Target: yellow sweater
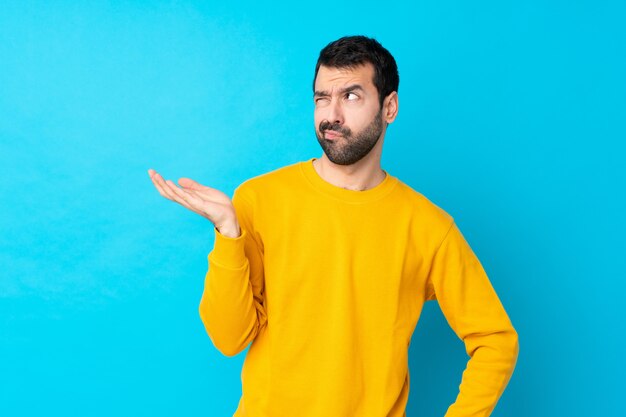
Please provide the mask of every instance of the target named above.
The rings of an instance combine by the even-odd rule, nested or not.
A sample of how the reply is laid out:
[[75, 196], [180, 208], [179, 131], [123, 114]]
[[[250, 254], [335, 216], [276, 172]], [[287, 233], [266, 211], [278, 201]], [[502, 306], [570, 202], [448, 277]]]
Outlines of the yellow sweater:
[[464, 342], [470, 359], [462, 376], [459, 395], [445, 417], [484, 417], [491, 413], [514, 371], [518, 353], [518, 337], [484, 270], [450, 215], [389, 173], [377, 187], [363, 191], [346, 190], [326, 182], [314, 171], [313, 158], [247, 180], [234, 191], [233, 200], [243, 234], [236, 238], [227, 238], [214, 229], [215, 237], [199, 311], [210, 340], [224, 355], [233, 356], [251, 344], [242, 369], [242, 395], [234, 417], [404, 417], [409, 392], [408, 347], [425, 300], [437, 300], [451, 328]]

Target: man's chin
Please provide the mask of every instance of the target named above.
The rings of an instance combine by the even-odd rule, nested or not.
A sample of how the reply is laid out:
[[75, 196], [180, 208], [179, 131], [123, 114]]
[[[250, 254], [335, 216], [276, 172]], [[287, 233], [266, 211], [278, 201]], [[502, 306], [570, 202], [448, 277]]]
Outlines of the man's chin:
[[327, 159], [334, 164], [344, 166], [352, 165], [359, 161], [357, 160], [355, 161], [351, 160], [347, 160], [338, 156], [333, 154], [333, 152], [330, 152], [323, 148], [324, 153]]
[[326, 153], [327, 158], [333, 163], [337, 165], [346, 166], [352, 165], [359, 161], [347, 161], [339, 159], [333, 158], [332, 158], [327, 154]]

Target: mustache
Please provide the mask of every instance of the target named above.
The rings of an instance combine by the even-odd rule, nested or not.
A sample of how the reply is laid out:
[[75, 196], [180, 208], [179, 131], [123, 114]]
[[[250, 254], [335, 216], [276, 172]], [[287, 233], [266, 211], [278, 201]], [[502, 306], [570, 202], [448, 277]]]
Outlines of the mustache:
[[349, 136], [352, 134], [351, 133], [350, 129], [346, 127], [342, 127], [339, 123], [330, 123], [329, 121], [325, 120], [319, 124], [319, 130], [322, 134], [326, 131], [333, 131], [338, 132], [344, 136]]

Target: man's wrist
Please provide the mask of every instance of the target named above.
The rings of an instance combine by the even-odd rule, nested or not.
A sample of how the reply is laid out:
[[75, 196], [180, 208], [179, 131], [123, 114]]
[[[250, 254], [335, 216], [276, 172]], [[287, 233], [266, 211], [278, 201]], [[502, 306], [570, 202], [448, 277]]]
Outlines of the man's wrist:
[[219, 226], [215, 226], [218, 232], [224, 236], [230, 238], [236, 238], [240, 236], [241, 235], [241, 231], [238, 223], [233, 223], [235, 224], [230, 224]]

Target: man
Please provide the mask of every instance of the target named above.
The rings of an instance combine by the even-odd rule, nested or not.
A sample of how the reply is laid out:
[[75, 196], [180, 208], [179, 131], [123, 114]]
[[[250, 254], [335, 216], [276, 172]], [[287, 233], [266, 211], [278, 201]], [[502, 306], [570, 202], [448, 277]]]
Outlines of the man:
[[150, 175], [160, 194], [209, 219], [215, 226], [215, 245], [208, 257], [209, 265], [199, 311], [210, 339], [223, 354], [233, 356], [250, 345], [242, 370], [242, 394], [235, 417], [369, 417], [404, 416], [409, 392], [408, 346], [425, 301], [437, 299], [450, 326], [464, 342], [470, 358], [455, 403], [449, 407], [446, 417], [489, 416], [513, 373], [518, 353], [518, 336], [483, 269], [450, 215], [379, 166], [386, 128], [398, 115], [398, 73], [394, 57], [375, 40], [360, 36], [342, 38], [326, 46], [320, 53], [314, 77], [315, 124], [317, 137], [324, 155], [287, 166], [245, 181], [235, 190], [232, 201], [224, 193], [181, 177], [180, 187], [149, 169]]

